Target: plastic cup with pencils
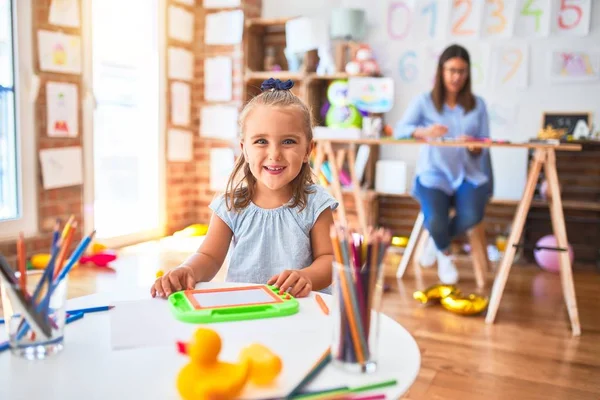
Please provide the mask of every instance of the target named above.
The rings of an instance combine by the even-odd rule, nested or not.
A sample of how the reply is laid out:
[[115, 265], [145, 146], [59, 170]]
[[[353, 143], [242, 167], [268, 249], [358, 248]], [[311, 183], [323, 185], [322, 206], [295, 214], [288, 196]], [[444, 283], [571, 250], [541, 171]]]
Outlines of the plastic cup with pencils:
[[331, 238], [334, 249], [332, 304], [331, 308], [334, 330], [331, 352], [333, 364], [347, 371], [366, 373], [375, 371], [377, 366], [377, 354], [379, 343], [379, 320], [383, 288], [383, 258], [391, 240], [391, 234], [385, 230], [371, 230], [364, 236], [354, 235], [339, 227], [332, 227]]

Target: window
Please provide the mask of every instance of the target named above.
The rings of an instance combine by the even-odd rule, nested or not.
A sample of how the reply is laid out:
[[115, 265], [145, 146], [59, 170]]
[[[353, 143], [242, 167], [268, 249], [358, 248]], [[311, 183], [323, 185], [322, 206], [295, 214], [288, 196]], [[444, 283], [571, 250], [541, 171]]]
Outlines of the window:
[[16, 236], [19, 231], [30, 234], [35, 232], [37, 223], [35, 180], [35, 145], [33, 125], [33, 108], [32, 97], [27, 91], [32, 88], [31, 39], [31, 0], [0, 0], [0, 238]]

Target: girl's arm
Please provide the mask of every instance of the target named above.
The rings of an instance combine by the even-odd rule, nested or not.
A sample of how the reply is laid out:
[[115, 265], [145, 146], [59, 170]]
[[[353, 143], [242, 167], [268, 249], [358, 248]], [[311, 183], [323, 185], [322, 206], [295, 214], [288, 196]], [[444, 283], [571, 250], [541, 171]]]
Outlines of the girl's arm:
[[312, 290], [320, 290], [330, 286], [332, 279], [333, 248], [331, 243], [330, 234], [330, 227], [333, 223], [333, 214], [331, 208], [327, 207], [318, 217], [310, 232], [313, 257], [313, 261], [311, 265], [299, 270], [286, 270], [270, 278], [267, 283], [278, 287], [282, 293], [289, 289], [289, 293], [296, 297], [305, 297], [309, 295]]
[[309, 278], [312, 283], [312, 290], [321, 290], [330, 286], [332, 279], [333, 248], [330, 236], [330, 228], [333, 223], [333, 214], [331, 208], [327, 207], [318, 217], [310, 232], [311, 238], [311, 244], [313, 255], [313, 262], [310, 266], [300, 270], [305, 276]]
[[221, 267], [224, 261], [231, 242], [233, 233], [227, 224], [213, 213], [207, 234], [199, 249], [182, 263], [181, 267], [188, 266], [193, 272], [196, 282], [204, 282], [212, 280]]

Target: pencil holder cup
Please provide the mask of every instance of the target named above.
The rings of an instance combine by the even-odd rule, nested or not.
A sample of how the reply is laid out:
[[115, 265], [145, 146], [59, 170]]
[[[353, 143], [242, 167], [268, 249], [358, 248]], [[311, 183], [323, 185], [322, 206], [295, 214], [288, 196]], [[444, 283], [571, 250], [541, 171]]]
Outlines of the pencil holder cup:
[[[17, 356], [32, 360], [37, 359], [44, 359], [63, 350], [64, 328], [66, 321], [67, 277], [61, 280], [48, 297], [49, 284], [42, 271], [35, 271], [35, 273], [27, 273], [27, 293], [24, 306], [23, 298], [16, 295], [13, 287], [2, 280], [1, 294], [6, 328], [9, 339], [8, 344], [11, 352]], [[32, 299], [38, 287], [36, 300]]]
[[381, 265], [364, 265], [358, 268], [353, 265], [347, 265], [334, 262], [333, 267], [332, 309], [331, 313], [333, 325], [333, 338], [331, 346], [332, 363], [338, 367], [350, 372], [367, 373], [374, 372], [377, 367], [377, 355], [379, 343], [379, 319], [383, 289], [383, 269]]

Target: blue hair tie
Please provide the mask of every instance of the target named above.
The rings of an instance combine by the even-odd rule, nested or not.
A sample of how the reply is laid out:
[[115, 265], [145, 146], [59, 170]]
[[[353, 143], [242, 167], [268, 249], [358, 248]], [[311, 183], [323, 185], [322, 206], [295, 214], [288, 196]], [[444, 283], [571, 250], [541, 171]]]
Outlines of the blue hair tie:
[[278, 79], [270, 78], [269, 79], [264, 81], [261, 85], [261, 91], [272, 90], [270, 89], [277, 90], [290, 90], [294, 85], [294, 83], [290, 80], [283, 82]]

